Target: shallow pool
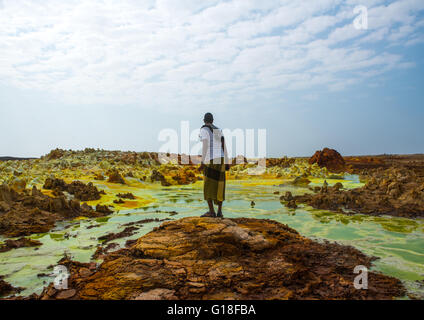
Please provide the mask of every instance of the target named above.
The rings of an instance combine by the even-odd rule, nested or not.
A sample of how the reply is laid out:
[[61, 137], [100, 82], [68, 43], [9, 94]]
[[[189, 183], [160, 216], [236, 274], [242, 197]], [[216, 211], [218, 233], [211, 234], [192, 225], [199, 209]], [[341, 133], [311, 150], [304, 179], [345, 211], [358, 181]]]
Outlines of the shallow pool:
[[[227, 181], [227, 199], [224, 204], [224, 216], [229, 217], [244, 217], [272, 219], [288, 225], [307, 237], [319, 240], [326, 239], [355, 247], [367, 254], [379, 257], [375, 264], [374, 269], [401, 279], [411, 293], [424, 299], [424, 286], [419, 280], [424, 279], [424, 219], [415, 220], [403, 218], [386, 217], [374, 217], [362, 215], [348, 216], [301, 206], [295, 210], [286, 208], [279, 200], [279, 196], [287, 191], [297, 194], [311, 192], [306, 188], [292, 186], [279, 179], [268, 180], [245, 180]], [[108, 217], [93, 219], [79, 219], [72, 221], [59, 223], [54, 230], [45, 234], [31, 235], [44, 244], [37, 248], [21, 248], [0, 254], [0, 275], [5, 275], [5, 280], [13, 285], [26, 288], [20, 295], [28, 295], [34, 292], [40, 293], [43, 287], [53, 280], [53, 277], [36, 275], [49, 274], [53, 271], [47, 267], [56, 265], [66, 251], [76, 260], [83, 262], [89, 262], [99, 242], [96, 238], [111, 232], [118, 232], [124, 229], [123, 224], [148, 218], [171, 219], [178, 219], [183, 217], [199, 215], [206, 211], [202, 190], [202, 181], [192, 185], [173, 187], [162, 187], [158, 185], [131, 190], [136, 196], [147, 200], [142, 207], [118, 211]], [[160, 222], [145, 223], [133, 236], [112, 241], [122, 246], [130, 239], [136, 239], [158, 226]], [[356, 176], [349, 176], [344, 180], [328, 180], [330, 185], [340, 181], [348, 188], [362, 186]], [[321, 185], [323, 181], [315, 178], [310, 185]], [[171, 211], [177, 211], [177, 215], [170, 216]], [[107, 190], [107, 186], [97, 185]], [[253, 200], [255, 205], [250, 205]]]

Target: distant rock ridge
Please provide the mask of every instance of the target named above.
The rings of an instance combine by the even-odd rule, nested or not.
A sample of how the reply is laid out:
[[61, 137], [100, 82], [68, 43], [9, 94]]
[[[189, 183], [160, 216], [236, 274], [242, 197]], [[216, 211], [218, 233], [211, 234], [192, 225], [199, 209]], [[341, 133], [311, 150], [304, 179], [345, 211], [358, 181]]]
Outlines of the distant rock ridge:
[[34, 157], [16, 157], [6, 156], [2, 156], [1, 158], [0, 156], [0, 161], [11, 161], [28, 160], [33, 160], [38, 158]]

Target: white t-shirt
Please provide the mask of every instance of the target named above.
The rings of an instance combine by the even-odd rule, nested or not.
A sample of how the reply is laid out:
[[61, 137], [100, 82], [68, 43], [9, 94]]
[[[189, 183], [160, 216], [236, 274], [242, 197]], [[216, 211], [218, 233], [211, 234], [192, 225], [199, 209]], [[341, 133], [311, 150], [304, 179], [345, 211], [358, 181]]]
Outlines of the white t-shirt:
[[199, 136], [201, 141], [206, 140], [204, 139], [209, 140], [209, 147], [205, 157], [205, 159], [203, 159], [204, 163], [207, 163], [214, 159], [224, 157], [224, 153], [222, 147], [221, 137], [223, 136], [222, 130], [218, 128], [213, 130], [213, 135], [210, 129], [206, 127], [204, 127], [200, 129], [200, 133]]

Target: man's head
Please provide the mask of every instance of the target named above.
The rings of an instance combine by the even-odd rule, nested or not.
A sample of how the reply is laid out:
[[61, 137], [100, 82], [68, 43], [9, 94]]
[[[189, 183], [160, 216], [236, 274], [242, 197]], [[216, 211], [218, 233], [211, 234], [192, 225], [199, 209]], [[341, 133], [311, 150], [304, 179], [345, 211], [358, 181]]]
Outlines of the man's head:
[[204, 116], [204, 121], [205, 123], [209, 123], [212, 124], [214, 119], [213, 120], [213, 116], [212, 114], [208, 112], [208, 114], [207, 112]]

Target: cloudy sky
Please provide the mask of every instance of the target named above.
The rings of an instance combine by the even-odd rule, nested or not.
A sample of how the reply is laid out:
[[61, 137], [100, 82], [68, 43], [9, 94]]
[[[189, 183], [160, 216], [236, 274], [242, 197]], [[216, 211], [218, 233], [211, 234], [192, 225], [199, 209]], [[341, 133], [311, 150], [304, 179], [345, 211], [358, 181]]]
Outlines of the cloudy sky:
[[[208, 111], [214, 113], [217, 125], [223, 128], [266, 129], [268, 156], [309, 155], [325, 146], [335, 148], [343, 154], [424, 153], [424, 84], [424, 0], [309, 0], [220, 1], [216, 0], [127, 0], [122, 1], [0, 0], [0, 155], [39, 156], [56, 147], [78, 149], [88, 147], [155, 152], [164, 143], [157, 140], [159, 132], [166, 128], [180, 129], [180, 121], [189, 120], [191, 131], [201, 126], [203, 114]], [[356, 29], [354, 22], [360, 13], [353, 9], [359, 5], [367, 7], [368, 29]]]

